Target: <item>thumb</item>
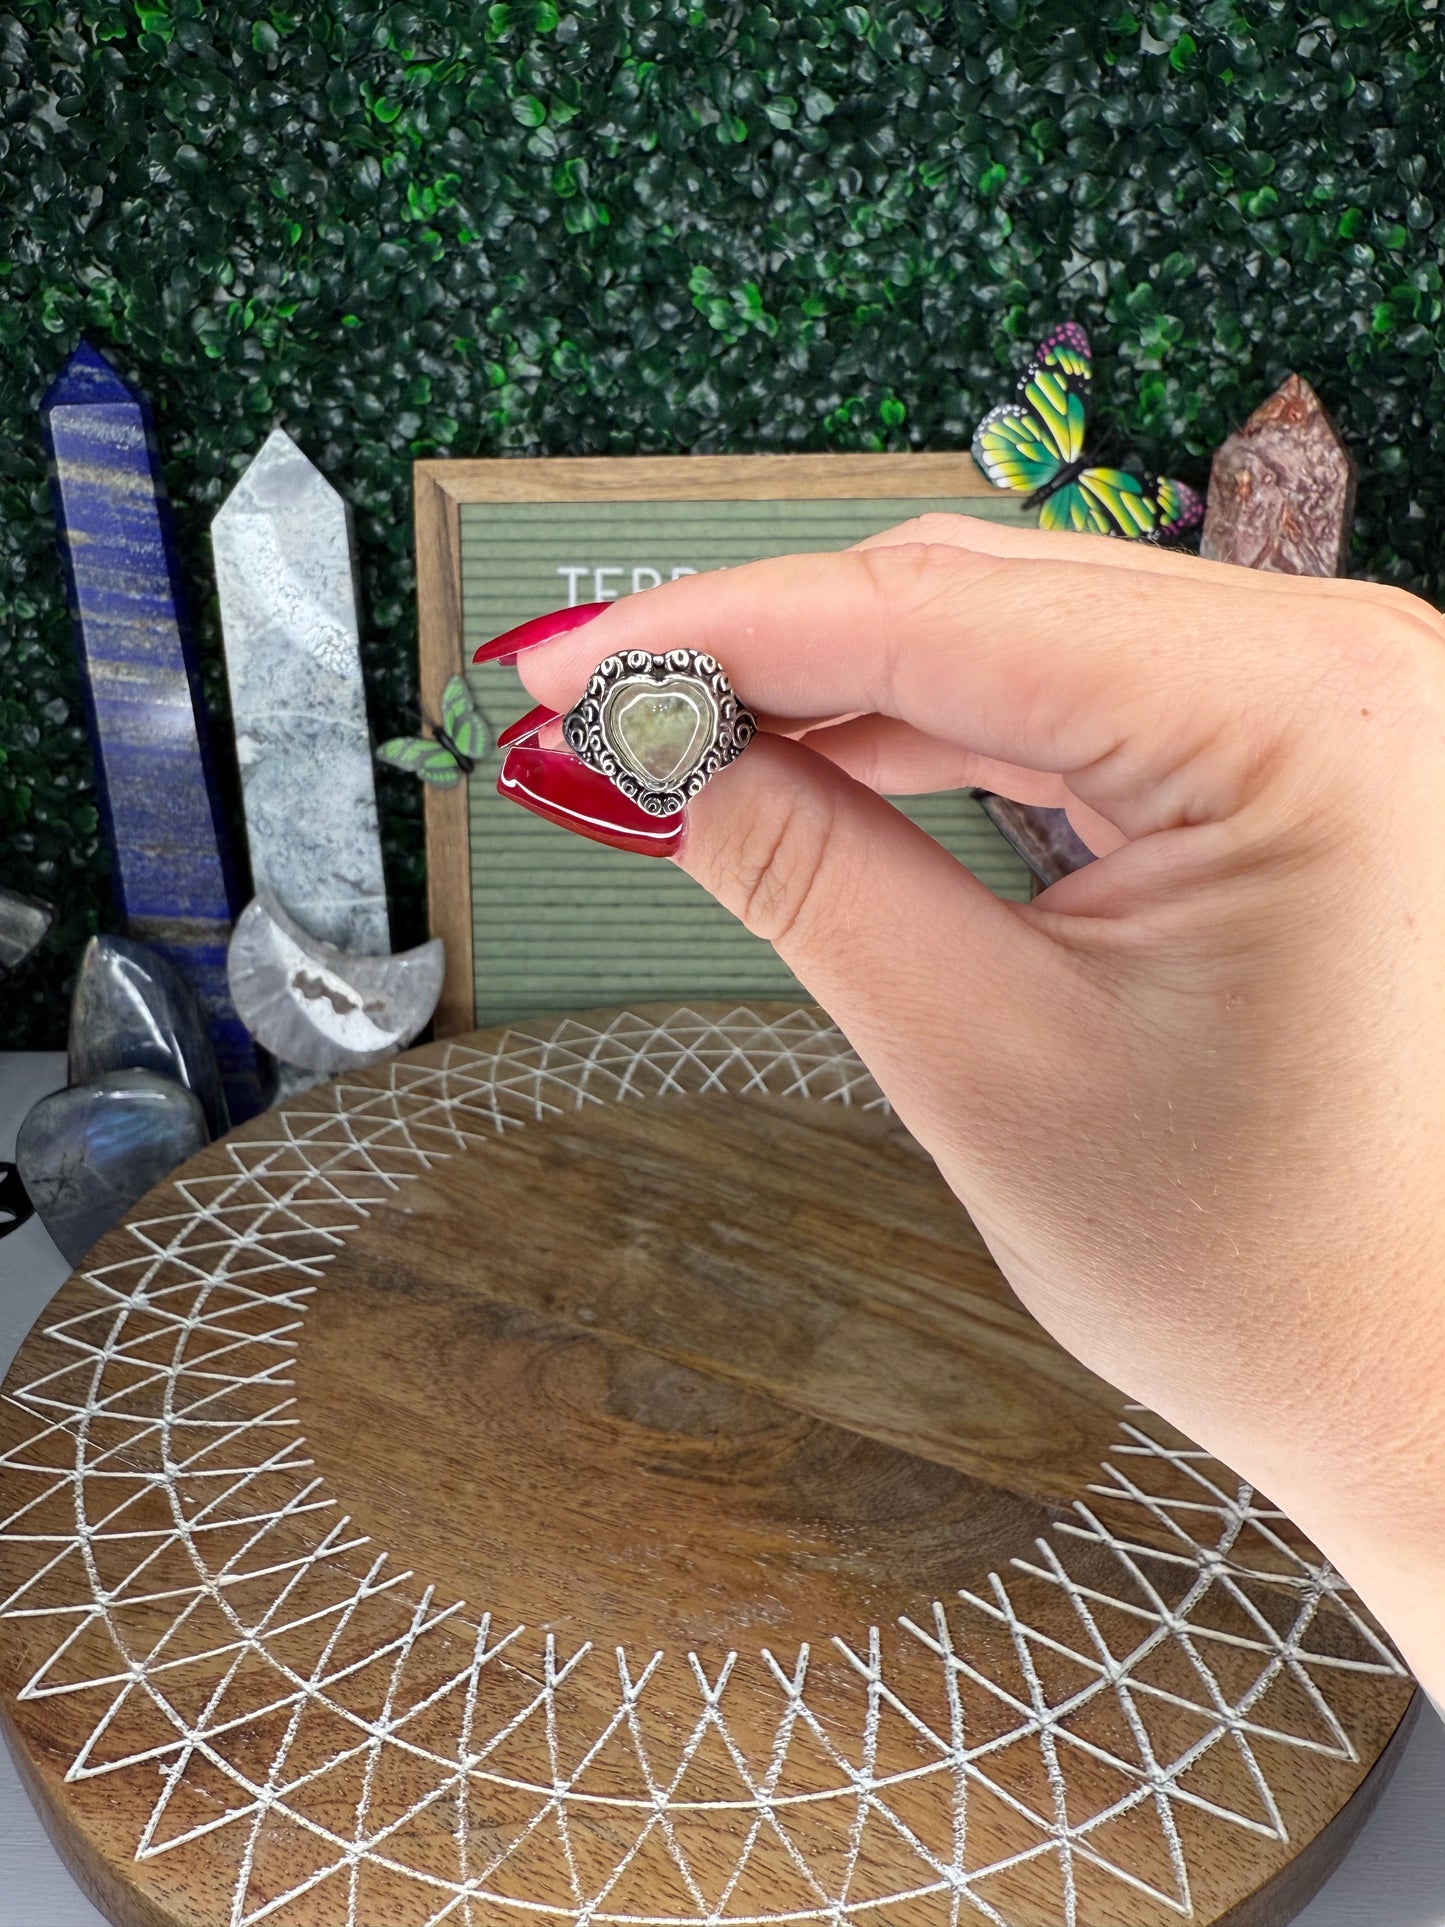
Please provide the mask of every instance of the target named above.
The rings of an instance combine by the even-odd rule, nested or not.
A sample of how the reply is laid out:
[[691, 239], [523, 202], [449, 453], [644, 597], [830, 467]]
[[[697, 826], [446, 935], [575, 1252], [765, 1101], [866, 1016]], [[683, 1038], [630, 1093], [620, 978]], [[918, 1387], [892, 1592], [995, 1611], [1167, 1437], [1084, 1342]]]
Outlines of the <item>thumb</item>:
[[796, 742], [762, 732], [743, 755], [691, 800], [683, 849], [673, 860], [758, 936], [766, 940], [848, 1036], [908, 1129], [950, 1169], [978, 1169], [959, 1133], [959, 1118], [1046, 1102], [1051, 1069], [1070, 1046], [1056, 1027], [1065, 1020], [1077, 1036], [1080, 991], [1063, 980], [1075, 972], [1074, 960], [1015, 905], [998, 898], [934, 840], [870, 788]]

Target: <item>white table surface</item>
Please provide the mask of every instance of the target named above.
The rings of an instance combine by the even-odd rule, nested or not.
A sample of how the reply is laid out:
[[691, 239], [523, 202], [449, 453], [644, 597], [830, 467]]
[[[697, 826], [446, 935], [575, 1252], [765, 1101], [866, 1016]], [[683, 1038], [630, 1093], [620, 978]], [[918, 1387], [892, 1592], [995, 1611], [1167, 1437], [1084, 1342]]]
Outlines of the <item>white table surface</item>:
[[[1393, 1779], [1342, 1864], [1296, 1921], [1298, 1927], [1445, 1927], [1445, 1727], [1432, 1709], [1424, 1708]], [[84, 1898], [60, 1861], [22, 1787], [7, 1751], [0, 1747], [0, 1927], [104, 1927], [104, 1917]], [[6, 1370], [25, 1336], [69, 1271], [36, 1218], [0, 1242], [0, 1374]], [[65, 1058], [61, 1053], [0, 1053], [0, 1159], [12, 1158], [16, 1127], [34, 1101], [65, 1082]]]

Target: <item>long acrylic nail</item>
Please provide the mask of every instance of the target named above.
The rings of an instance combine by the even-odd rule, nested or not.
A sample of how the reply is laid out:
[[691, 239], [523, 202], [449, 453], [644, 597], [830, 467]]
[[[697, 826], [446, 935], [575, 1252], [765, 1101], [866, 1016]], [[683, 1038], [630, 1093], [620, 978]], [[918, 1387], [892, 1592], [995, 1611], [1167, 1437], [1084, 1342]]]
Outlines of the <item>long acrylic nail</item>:
[[544, 705], [539, 705], [501, 731], [497, 739], [498, 749], [505, 749], [536, 737], [550, 723], [560, 720], [562, 712], [558, 712]]
[[592, 602], [550, 612], [520, 624], [479, 647], [472, 658], [473, 664], [497, 663], [510, 664], [522, 653], [566, 634], [590, 621], [612, 605], [607, 602]]
[[589, 839], [621, 849], [658, 857], [672, 856], [682, 847], [686, 814], [681, 810], [663, 818], [649, 815], [624, 795], [605, 777], [582, 764], [568, 752], [543, 750], [521, 745], [508, 751], [496, 784], [499, 793], [540, 816]]

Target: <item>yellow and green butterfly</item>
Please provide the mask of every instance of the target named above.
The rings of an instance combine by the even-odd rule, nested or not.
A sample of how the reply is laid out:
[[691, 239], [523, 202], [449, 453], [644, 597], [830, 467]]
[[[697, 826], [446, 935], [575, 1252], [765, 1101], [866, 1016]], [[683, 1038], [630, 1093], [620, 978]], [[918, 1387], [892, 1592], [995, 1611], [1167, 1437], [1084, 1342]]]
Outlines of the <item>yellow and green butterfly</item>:
[[1205, 504], [1192, 488], [1171, 478], [1139, 477], [1121, 469], [1089, 466], [1084, 455], [1091, 375], [1091, 352], [1087, 334], [1077, 323], [1057, 325], [1040, 343], [1019, 382], [1019, 401], [994, 407], [979, 425], [972, 442], [974, 460], [993, 485], [1029, 495], [1026, 506], [1039, 508], [1040, 527], [1156, 541], [1192, 528], [1202, 520]]
[[378, 761], [414, 774], [435, 787], [451, 787], [470, 774], [489, 748], [486, 722], [473, 701], [464, 676], [458, 674], [447, 681], [441, 700], [442, 719], [431, 737], [402, 737], [386, 740], [375, 752]]

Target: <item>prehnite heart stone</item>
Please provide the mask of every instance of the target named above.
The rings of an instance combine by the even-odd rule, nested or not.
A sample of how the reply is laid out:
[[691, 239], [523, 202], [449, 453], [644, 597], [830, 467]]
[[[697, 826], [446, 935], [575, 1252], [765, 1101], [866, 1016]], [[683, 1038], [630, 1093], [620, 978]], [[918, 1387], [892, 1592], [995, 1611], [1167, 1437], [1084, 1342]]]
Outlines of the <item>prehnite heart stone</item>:
[[709, 738], [711, 717], [703, 700], [684, 686], [657, 685], [620, 691], [608, 720], [613, 742], [642, 778], [664, 790], [684, 780], [700, 759]]

